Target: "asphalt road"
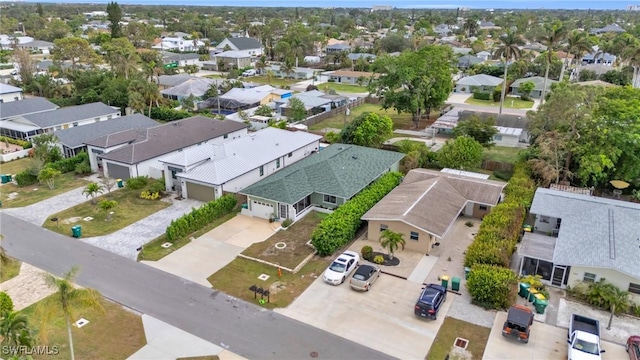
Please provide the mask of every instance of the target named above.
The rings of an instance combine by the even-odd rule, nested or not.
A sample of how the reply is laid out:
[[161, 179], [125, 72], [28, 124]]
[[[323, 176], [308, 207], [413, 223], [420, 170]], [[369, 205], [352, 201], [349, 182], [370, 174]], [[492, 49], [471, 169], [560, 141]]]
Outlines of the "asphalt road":
[[142, 313], [152, 316], [247, 358], [252, 359], [276, 359], [285, 360], [310, 359], [312, 352], [317, 352], [318, 359], [389, 359], [389, 356], [314, 327], [229, 296], [224, 293], [199, 285], [165, 272], [130, 260], [93, 246], [50, 231], [8, 215], [2, 214], [0, 231], [4, 237], [2, 242], [7, 254], [56, 275], [61, 275], [75, 265], [80, 267], [77, 282], [81, 286], [95, 288], [106, 297]]

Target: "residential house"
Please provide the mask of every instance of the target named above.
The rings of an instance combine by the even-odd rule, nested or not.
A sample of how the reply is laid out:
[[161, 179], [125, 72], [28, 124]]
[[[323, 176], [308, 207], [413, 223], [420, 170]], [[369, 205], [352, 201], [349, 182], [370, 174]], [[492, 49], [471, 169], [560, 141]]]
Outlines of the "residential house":
[[592, 64], [584, 65], [579, 67], [579, 71], [573, 70], [572, 76], [574, 79], [577, 74], [577, 73], [581, 73], [584, 71], [591, 71], [597, 76], [603, 75], [609, 71], [613, 70], [613, 69], [610, 65], [606, 65], [602, 63], [597, 63], [599, 64]]
[[92, 140], [111, 134], [123, 131], [137, 129], [147, 129], [159, 125], [159, 123], [141, 114], [133, 114], [131, 115], [118, 117], [110, 120], [91, 123], [83, 126], [71, 127], [66, 129], [58, 130], [55, 134], [58, 140], [58, 144], [64, 157], [72, 157], [83, 151], [87, 151], [86, 143]]
[[457, 81], [455, 89], [454, 87], [454, 92], [461, 93], [473, 93], [474, 91], [487, 92], [493, 92], [497, 86], [503, 83], [503, 79], [494, 76], [483, 74], [474, 75], [465, 77]]
[[322, 60], [320, 56], [305, 56], [303, 60], [303, 62], [310, 64], [317, 64], [321, 63]]
[[452, 30], [449, 25], [443, 24], [438, 24], [440, 25], [434, 26], [433, 30], [437, 35], [441, 36], [445, 36], [450, 34], [451, 32], [452, 34]]
[[189, 97], [193, 95], [197, 100], [201, 100], [212, 85], [219, 86], [221, 82], [217, 81], [216, 79], [212, 79], [200, 77], [194, 77], [183, 82], [178, 85], [160, 91], [160, 94], [165, 98], [176, 100], [181, 100]]
[[490, 52], [486, 51], [481, 51], [476, 54], [476, 56], [484, 61], [490, 60], [492, 58], [492, 54]]
[[245, 52], [254, 57], [260, 57], [263, 53], [263, 49], [262, 45], [259, 40], [254, 38], [248, 37], [234, 37], [230, 38], [226, 38], [216, 46], [217, 51], [222, 52], [226, 50], [241, 51]]
[[452, 46], [451, 45], [452, 52], [453, 50], [454, 55], [466, 55], [470, 54], [473, 50], [474, 49], [464, 47]]
[[458, 60], [458, 68], [462, 70], [468, 69], [474, 65], [482, 63], [484, 60], [474, 55], [469, 54], [461, 56]]
[[[545, 79], [543, 78], [545, 77], [535, 76], [534, 77], [522, 78], [515, 80], [510, 86], [510, 90], [511, 94], [516, 96], [520, 96], [519, 88], [520, 84], [530, 81], [534, 83], [535, 86], [533, 91], [528, 95], [532, 98], [539, 99], [542, 97], [543, 88]], [[547, 79], [546, 90], [547, 94], [551, 89], [551, 85], [558, 82], [555, 80]]]
[[468, 120], [471, 117], [477, 117], [485, 121], [491, 120], [498, 132], [493, 138], [493, 143], [498, 146], [513, 147], [520, 147], [528, 145], [530, 138], [528, 131], [529, 121], [527, 117], [523, 116], [508, 114], [500, 114], [474, 111], [470, 110], [463, 110], [458, 113], [458, 120], [456, 125]]
[[250, 185], [303, 159], [319, 149], [320, 136], [304, 132], [294, 132], [268, 127], [239, 138], [218, 144], [212, 143], [190, 148], [183, 151], [164, 157], [160, 160], [164, 167], [164, 173], [172, 176], [165, 176], [165, 182], [167, 189], [181, 189], [183, 197], [207, 202], [214, 200], [226, 193], [237, 193]]
[[242, 123], [218, 120], [201, 116], [196, 116], [189, 118], [172, 122], [141, 130], [127, 130], [111, 134], [86, 142], [89, 153], [95, 154], [95, 164], [91, 163], [93, 171], [99, 170], [104, 172], [105, 176], [124, 179], [140, 176], [148, 176], [154, 178], [163, 178], [162, 167], [158, 160], [171, 154], [187, 150], [191, 147], [202, 146], [208, 143], [220, 143], [247, 135], [247, 125]]
[[[304, 105], [308, 116], [310, 116], [329, 111], [336, 108], [347, 104], [348, 98], [344, 96], [326, 94], [317, 90], [313, 90], [292, 95], [291, 98], [295, 98], [301, 101]], [[283, 98], [285, 99], [274, 100], [276, 105], [276, 113], [277, 113], [283, 116], [290, 116], [289, 98]]]
[[592, 64], [600, 64], [604, 65], [611, 66], [616, 62], [617, 56], [611, 54], [606, 52], [594, 51], [594, 52], [586, 54], [583, 56], [581, 61], [583, 65]]
[[23, 91], [22, 89], [8, 84], [0, 83], [0, 103], [5, 103], [14, 101], [18, 101], [23, 99]]
[[348, 58], [354, 62], [360, 59], [364, 59], [368, 61], [370, 63], [376, 60], [376, 55], [367, 53], [350, 53], [349, 55], [348, 53]]
[[174, 37], [165, 36], [167, 37], [162, 37], [159, 43], [152, 46], [152, 50], [153, 49], [164, 51], [196, 52], [200, 47], [205, 46], [204, 42], [198, 40], [186, 39], [183, 37], [178, 36]]
[[592, 35], [593, 34], [615, 33], [622, 33], [626, 32], [624, 29], [617, 24], [612, 24], [608, 25], [604, 26], [606, 27], [593, 29], [590, 31]]
[[543, 52], [547, 50], [547, 46], [537, 42], [533, 42], [535, 43], [530, 43], [523, 46], [522, 49], [525, 50], [533, 51], [539, 53]]
[[266, 68], [266, 70], [272, 70], [276, 77], [283, 78], [291, 78], [296, 79], [307, 80], [313, 78], [318, 71], [317, 69], [302, 67], [294, 67], [289, 73], [282, 71], [282, 65], [271, 65]]
[[200, 63], [199, 58], [199, 54], [195, 53], [176, 53], [161, 51], [160, 53], [162, 57], [164, 66], [169, 66], [173, 65], [173, 67], [183, 67], [187, 65], [199, 65]]
[[252, 60], [253, 56], [248, 50], [230, 50], [219, 53], [210, 55], [210, 60], [203, 62], [202, 68], [206, 70], [219, 71], [234, 69], [240, 69], [248, 67], [252, 65]]
[[161, 75], [157, 78], [157, 82], [159, 90], [162, 90], [177, 86], [187, 81], [198, 77], [186, 74], [176, 74], [174, 75]]
[[353, 71], [347, 70], [338, 70], [336, 71], [328, 72], [324, 75], [328, 75], [330, 80], [332, 80], [337, 83], [341, 83], [353, 85], [357, 85], [361, 78], [363, 81], [363, 85], [367, 85], [372, 77], [376, 77], [379, 75], [372, 72]]
[[327, 55], [332, 54], [334, 54], [342, 52], [351, 52], [351, 49], [352, 50], [350, 45], [345, 43], [335, 43], [337, 44], [328, 45], [326, 46], [325, 51]]
[[493, 22], [489, 21], [480, 21], [479, 24], [479, 30], [499, 30], [503, 29], [501, 27], [496, 25]]
[[27, 36], [16, 36], [10, 35], [0, 34], [0, 48], [4, 49], [13, 48], [14, 46], [18, 46], [34, 41], [34, 38]]
[[333, 209], [350, 199], [387, 172], [398, 170], [400, 161], [405, 155], [400, 153], [353, 145], [333, 144], [243, 189], [240, 193], [247, 196], [247, 208], [242, 210], [243, 214], [267, 219], [272, 218], [298, 220], [315, 207]]
[[286, 99], [292, 96], [292, 90], [277, 89], [269, 85], [263, 85], [251, 88], [233, 88], [226, 93], [216, 98], [208, 99], [202, 103], [202, 107], [216, 109], [220, 108], [220, 113], [227, 115], [242, 110], [248, 109], [283, 99]]
[[605, 198], [591, 196], [589, 189], [568, 188], [564, 191], [553, 189], [537, 188], [530, 210], [535, 217], [533, 231], [525, 233], [518, 249], [520, 258], [519, 275], [540, 275], [544, 284], [564, 288], [568, 286], [574, 287], [581, 282], [592, 283], [603, 278], [623, 291], [629, 291], [636, 303], [640, 305], [640, 265], [638, 267], [640, 230], [638, 226], [640, 215], [640, 204]]
[[46, 55], [50, 55], [54, 46], [52, 42], [37, 40], [18, 45], [20, 48], [28, 50], [33, 53], [40, 53]]
[[412, 169], [404, 178], [401, 184], [388, 194], [361, 218], [367, 222], [367, 236], [369, 240], [379, 241], [383, 230], [389, 230], [403, 234], [406, 241], [405, 249], [428, 254], [436, 242], [441, 242], [447, 234], [454, 222], [461, 216], [466, 216], [481, 219], [502, 199], [502, 192], [507, 183], [491, 180], [484, 174], [445, 170], [451, 173], [425, 169]]

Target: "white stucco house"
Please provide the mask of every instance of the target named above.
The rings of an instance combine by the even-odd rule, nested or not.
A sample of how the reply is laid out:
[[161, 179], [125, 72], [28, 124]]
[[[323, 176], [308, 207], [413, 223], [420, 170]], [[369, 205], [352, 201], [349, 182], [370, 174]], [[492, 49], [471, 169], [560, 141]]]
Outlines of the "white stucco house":
[[269, 127], [232, 140], [220, 143], [213, 142], [168, 155], [159, 160], [163, 165], [164, 173], [172, 176], [165, 176], [166, 190], [181, 189], [183, 197], [207, 202], [214, 200], [226, 193], [236, 193], [266, 177], [302, 159], [319, 150], [320, 136], [304, 132], [294, 132]]
[[23, 100], [23, 91], [22, 89], [8, 84], [0, 83], [0, 103], [4, 103], [9, 102]]
[[254, 38], [248, 37], [230, 37], [226, 38], [216, 46], [216, 52], [222, 52], [228, 50], [238, 51], [242, 51], [254, 57], [260, 57], [263, 53], [263, 49], [262, 45], [259, 40]]

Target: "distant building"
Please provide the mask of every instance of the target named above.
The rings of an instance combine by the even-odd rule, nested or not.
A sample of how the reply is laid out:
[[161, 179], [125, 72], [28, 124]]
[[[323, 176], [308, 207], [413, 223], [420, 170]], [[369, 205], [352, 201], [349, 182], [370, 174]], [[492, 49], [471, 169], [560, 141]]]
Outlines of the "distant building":
[[640, 11], [640, 4], [636, 5], [628, 5], [626, 8], [627, 11]]
[[372, 12], [377, 11], [391, 11], [393, 8], [393, 6], [389, 5], [374, 5], [371, 10]]

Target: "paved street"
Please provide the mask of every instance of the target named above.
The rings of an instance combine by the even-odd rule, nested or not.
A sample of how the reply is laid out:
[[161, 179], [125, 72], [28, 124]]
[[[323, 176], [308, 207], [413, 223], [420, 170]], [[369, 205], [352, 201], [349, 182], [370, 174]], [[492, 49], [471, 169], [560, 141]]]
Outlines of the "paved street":
[[331, 359], [386, 359], [391, 357], [311, 326], [234, 298], [215, 290], [205, 287], [90, 245], [52, 232], [6, 214], [2, 214], [2, 233], [4, 237], [2, 244], [9, 255], [56, 275], [61, 275], [74, 265], [78, 265], [80, 270], [77, 282], [82, 286], [95, 288], [108, 298], [125, 305], [137, 311], [151, 316], [250, 359], [309, 359], [312, 352], [316, 352], [318, 358]]

